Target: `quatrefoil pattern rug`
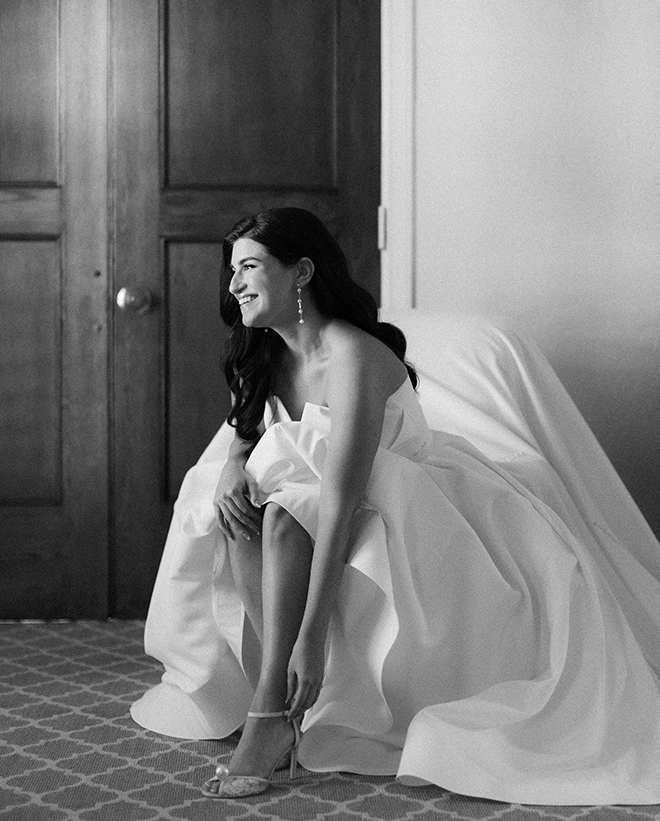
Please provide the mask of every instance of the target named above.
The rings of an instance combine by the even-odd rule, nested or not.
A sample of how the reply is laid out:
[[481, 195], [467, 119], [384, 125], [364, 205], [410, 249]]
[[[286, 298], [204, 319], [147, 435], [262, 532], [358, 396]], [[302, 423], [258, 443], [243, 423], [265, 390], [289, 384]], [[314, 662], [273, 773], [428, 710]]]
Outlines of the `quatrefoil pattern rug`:
[[199, 794], [198, 787], [212, 774], [216, 760], [227, 761], [236, 739], [200, 742], [182, 741], [155, 735], [133, 724], [128, 714], [129, 704], [160, 677], [160, 666], [142, 654], [142, 622], [0, 623], [0, 818], [16, 821], [204, 821], [212, 819], [283, 819], [290, 821], [362, 821], [385, 819], [413, 821], [575, 821], [647, 821], [660, 818], [660, 808], [523, 807], [454, 795], [435, 787], [407, 788], [390, 779], [342, 774], [312, 774], [300, 768], [300, 777], [291, 783], [285, 772], [278, 774], [274, 787], [262, 796], [229, 802], [210, 801]]

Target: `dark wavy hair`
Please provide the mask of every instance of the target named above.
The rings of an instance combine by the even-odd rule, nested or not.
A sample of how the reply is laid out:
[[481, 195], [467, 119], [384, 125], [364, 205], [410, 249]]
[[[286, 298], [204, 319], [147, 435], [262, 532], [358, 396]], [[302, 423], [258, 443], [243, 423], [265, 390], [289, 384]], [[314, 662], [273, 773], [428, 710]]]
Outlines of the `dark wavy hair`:
[[389, 323], [379, 322], [376, 302], [370, 294], [352, 279], [344, 253], [320, 219], [310, 212], [299, 208], [288, 207], [275, 209], [241, 219], [223, 239], [223, 265], [221, 277], [221, 317], [230, 330], [225, 346], [224, 371], [227, 383], [235, 399], [227, 419], [244, 441], [254, 441], [259, 438], [258, 427], [263, 417], [266, 400], [273, 394], [274, 382], [284, 349], [282, 337], [263, 328], [250, 328], [243, 325], [238, 300], [228, 291], [232, 276], [231, 261], [233, 245], [240, 238], [251, 239], [261, 244], [285, 266], [291, 266], [305, 256], [313, 261], [315, 272], [308, 286], [318, 310], [323, 316], [345, 320], [384, 342], [407, 367], [412, 384], [416, 388], [418, 380], [414, 368], [405, 360], [406, 340], [403, 332]]

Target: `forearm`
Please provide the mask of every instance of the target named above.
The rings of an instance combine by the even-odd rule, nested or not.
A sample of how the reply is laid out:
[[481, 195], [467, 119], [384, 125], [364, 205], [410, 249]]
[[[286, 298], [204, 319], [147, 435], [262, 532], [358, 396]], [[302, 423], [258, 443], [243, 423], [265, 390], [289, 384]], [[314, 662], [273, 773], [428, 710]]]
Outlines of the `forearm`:
[[334, 608], [350, 548], [350, 539], [353, 515], [357, 507], [357, 499], [345, 498], [331, 503], [321, 504], [317, 538], [314, 548], [306, 606], [300, 632], [301, 636], [309, 636], [317, 640], [324, 640], [332, 612]]
[[368, 362], [353, 352], [336, 372], [328, 400], [332, 416], [332, 428], [322, 473], [319, 504], [319, 519], [311, 569], [307, 602], [300, 632], [303, 640], [324, 641], [343, 576], [352, 541], [352, 527], [355, 514], [366, 491], [380, 442], [387, 398], [380, 381], [374, 382], [375, 378]]
[[230, 446], [228, 454], [228, 460], [236, 463], [242, 467], [244, 466], [255, 444], [254, 442], [249, 442], [239, 437], [236, 432]]

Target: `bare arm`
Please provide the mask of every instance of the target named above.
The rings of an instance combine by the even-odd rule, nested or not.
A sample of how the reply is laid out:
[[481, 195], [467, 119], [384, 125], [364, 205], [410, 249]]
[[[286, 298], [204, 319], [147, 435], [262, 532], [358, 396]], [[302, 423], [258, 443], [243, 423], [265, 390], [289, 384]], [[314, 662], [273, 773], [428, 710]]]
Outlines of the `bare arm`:
[[331, 411], [332, 425], [320, 492], [318, 533], [314, 549], [307, 601], [297, 643], [292, 654], [289, 672], [290, 716], [297, 717], [315, 701], [321, 686], [325, 640], [331, 614], [335, 604], [350, 547], [349, 538], [353, 515], [365, 491], [381, 436], [387, 398], [392, 392], [392, 382], [403, 378], [402, 371], [387, 355], [381, 362], [370, 359], [367, 351], [358, 349], [339, 359], [329, 375], [328, 402]]

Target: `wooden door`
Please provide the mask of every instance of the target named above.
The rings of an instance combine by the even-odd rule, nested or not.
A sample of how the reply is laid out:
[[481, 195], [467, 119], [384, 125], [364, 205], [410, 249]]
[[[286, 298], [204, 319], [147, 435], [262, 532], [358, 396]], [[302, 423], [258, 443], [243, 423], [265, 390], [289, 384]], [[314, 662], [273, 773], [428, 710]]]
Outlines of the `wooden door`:
[[106, 0], [1, 0], [0, 17], [0, 618], [53, 618], [102, 617], [108, 614], [106, 323], [106, 59], [107, 21]]
[[372, 0], [112, 0], [113, 88], [111, 133], [114, 294], [124, 287], [152, 295], [151, 309], [143, 311], [114, 311], [112, 477], [113, 521], [112, 612], [122, 618], [145, 614], [173, 503], [186, 469], [193, 464], [228, 412], [227, 395], [219, 369], [224, 332], [218, 317], [218, 282], [222, 235], [243, 215], [282, 205], [308, 206], [330, 225], [350, 257], [357, 279], [378, 295], [377, 209], [379, 198], [379, 1]]

